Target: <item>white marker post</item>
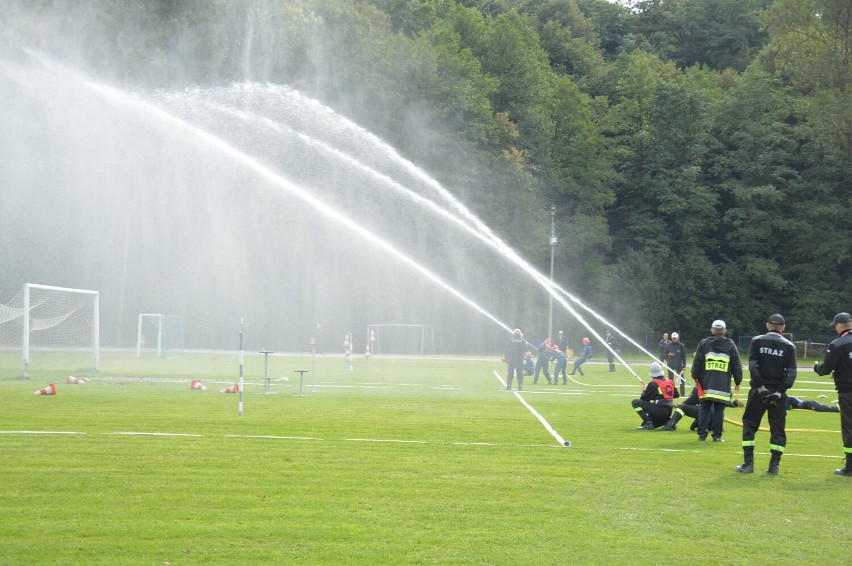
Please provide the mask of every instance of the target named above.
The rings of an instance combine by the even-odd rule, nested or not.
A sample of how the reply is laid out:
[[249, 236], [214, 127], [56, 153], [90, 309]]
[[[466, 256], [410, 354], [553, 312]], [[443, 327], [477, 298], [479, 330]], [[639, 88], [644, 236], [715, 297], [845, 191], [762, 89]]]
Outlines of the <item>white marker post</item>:
[[244, 361], [243, 338], [243, 320], [241, 317], [239, 339], [240, 345], [239, 379], [239, 404], [238, 415], [243, 417], [243, 401], [244, 379]]

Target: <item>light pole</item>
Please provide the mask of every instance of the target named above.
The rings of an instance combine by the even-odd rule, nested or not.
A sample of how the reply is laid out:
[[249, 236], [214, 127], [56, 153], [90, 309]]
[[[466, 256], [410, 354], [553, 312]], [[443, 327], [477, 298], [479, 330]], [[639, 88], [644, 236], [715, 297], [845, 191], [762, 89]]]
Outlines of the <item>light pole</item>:
[[[551, 215], [551, 232], [549, 244], [551, 252], [550, 265], [550, 279], [551, 285], [553, 284], [554, 276], [555, 247], [556, 247], [557, 240], [555, 232], [555, 205], [551, 205], [550, 209]], [[547, 334], [546, 338], [552, 338], [553, 314], [553, 294], [551, 290], [549, 297], [549, 313]]]

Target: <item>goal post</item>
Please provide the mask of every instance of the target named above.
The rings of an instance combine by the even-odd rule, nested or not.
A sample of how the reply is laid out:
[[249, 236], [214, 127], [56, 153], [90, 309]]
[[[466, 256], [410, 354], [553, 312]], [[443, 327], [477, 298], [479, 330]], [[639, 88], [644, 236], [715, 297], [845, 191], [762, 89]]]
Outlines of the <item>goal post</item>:
[[184, 346], [183, 341], [183, 317], [178, 315], [171, 315], [142, 313], [138, 315], [136, 356], [140, 358], [144, 353], [152, 353], [159, 357], [169, 357], [182, 355]]
[[389, 354], [416, 355], [435, 354], [434, 330], [432, 326], [417, 324], [371, 324], [367, 326], [370, 354]]
[[24, 378], [28, 380], [35, 356], [40, 369], [48, 368], [79, 369], [87, 365], [94, 371], [99, 370], [99, 295], [97, 291], [27, 283], [9, 303], [0, 306], [0, 347], [8, 351], [21, 350]]

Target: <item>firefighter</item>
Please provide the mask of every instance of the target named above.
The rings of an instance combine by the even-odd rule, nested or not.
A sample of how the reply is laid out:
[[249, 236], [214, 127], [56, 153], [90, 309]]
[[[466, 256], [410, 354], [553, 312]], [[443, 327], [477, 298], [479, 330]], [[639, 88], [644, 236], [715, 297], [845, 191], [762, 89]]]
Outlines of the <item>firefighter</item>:
[[632, 407], [644, 422], [639, 430], [651, 430], [664, 425], [669, 421], [672, 413], [673, 401], [679, 394], [672, 380], [665, 377], [661, 364], [654, 362], [649, 369], [649, 376], [653, 378], [645, 387], [639, 399], [632, 400]]
[[834, 473], [841, 476], [852, 477], [852, 316], [846, 312], [841, 312], [834, 317], [833, 326], [839, 336], [827, 347], [823, 363], [814, 365], [814, 371], [819, 375], [827, 375], [833, 372], [833, 377], [838, 395], [841, 423], [841, 431], [845, 457], [845, 466], [839, 469], [835, 469]]
[[704, 441], [712, 430], [713, 442], [725, 442], [722, 438], [725, 407], [731, 403], [731, 378], [733, 377], [737, 392], [742, 381], [742, 364], [736, 344], [726, 336], [727, 328], [724, 320], [715, 320], [711, 325], [711, 335], [700, 342], [694, 356], [691, 371], [693, 380], [699, 389], [698, 440]]
[[749, 354], [750, 389], [742, 418], [743, 430], [742, 434], [743, 464], [735, 467], [735, 471], [742, 473], [754, 473], [754, 461], [755, 437], [764, 414], [768, 414], [768, 421], [770, 429], [770, 462], [766, 473], [778, 476], [780, 461], [786, 446], [786, 391], [792, 387], [797, 375], [796, 347], [782, 335], [786, 323], [782, 314], [773, 314], [768, 319], [765, 326], [768, 332], [752, 338]]
[[524, 375], [524, 357], [526, 349], [526, 342], [520, 329], [514, 329], [513, 334], [507, 343], [505, 353], [505, 359], [508, 365], [508, 370], [506, 382], [506, 390], [512, 390], [512, 385], [513, 377], [517, 377], [517, 386], [519, 391], [523, 389]]

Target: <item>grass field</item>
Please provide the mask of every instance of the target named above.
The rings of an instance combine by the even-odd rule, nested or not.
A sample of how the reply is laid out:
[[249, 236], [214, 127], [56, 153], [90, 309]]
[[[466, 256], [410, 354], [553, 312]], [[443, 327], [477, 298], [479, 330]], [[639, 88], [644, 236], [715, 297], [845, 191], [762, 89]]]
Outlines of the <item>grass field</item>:
[[[239, 367], [236, 355], [188, 355], [177, 360], [141, 359], [106, 353], [99, 372], [83, 385], [65, 384], [65, 371], [36, 370], [29, 381], [8, 377], [0, 379], [0, 443], [6, 476], [0, 491], [0, 564], [171, 564], [847, 564], [852, 522], [847, 511], [852, 481], [832, 474], [842, 454], [838, 414], [792, 411], [788, 417], [788, 444], [779, 477], [767, 476], [768, 432], [757, 435], [757, 474], [743, 476], [732, 471], [741, 460], [740, 428], [727, 422], [724, 443], [698, 443], [685, 418], [676, 432], [636, 431], [639, 421], [628, 402], [640, 393], [640, 383], [624, 369], [610, 375], [604, 365], [586, 364], [587, 376], [565, 386], [527, 385], [522, 395], [502, 390], [503, 365], [495, 359], [358, 359], [351, 374], [337, 357], [318, 357], [316, 377], [306, 373], [301, 397], [296, 369], [312, 369], [309, 358], [273, 355], [269, 361], [273, 395], [263, 395], [263, 357], [247, 356], [243, 416], [238, 416], [238, 395], [218, 393], [235, 382]], [[829, 404], [835, 398], [831, 382], [804, 369], [793, 394]], [[32, 396], [51, 381], [59, 388], [56, 396]], [[199, 377], [210, 391], [191, 391], [190, 379]], [[573, 446], [561, 446], [537, 415]], [[729, 419], [738, 420], [737, 409], [728, 409]], [[648, 368], [635, 366], [643, 378]]]

